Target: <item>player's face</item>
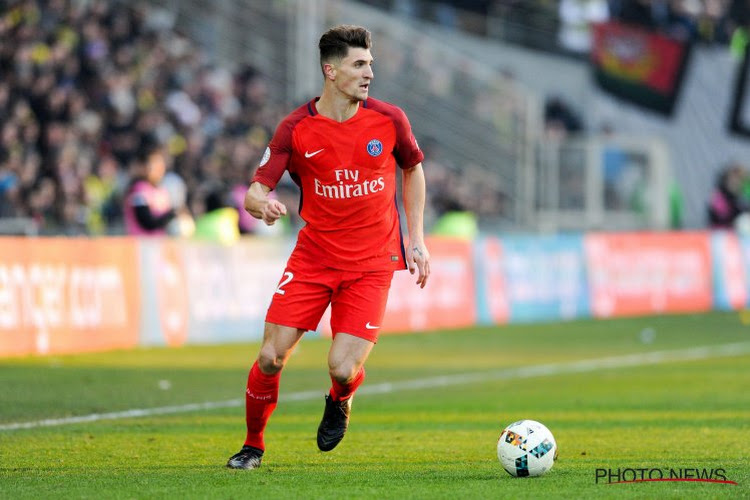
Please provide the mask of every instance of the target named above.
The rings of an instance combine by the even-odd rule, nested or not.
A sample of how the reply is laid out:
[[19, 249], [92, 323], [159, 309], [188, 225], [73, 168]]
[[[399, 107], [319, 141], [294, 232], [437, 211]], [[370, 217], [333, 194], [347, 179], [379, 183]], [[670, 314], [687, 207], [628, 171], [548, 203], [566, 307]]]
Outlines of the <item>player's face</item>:
[[370, 83], [374, 76], [372, 70], [373, 58], [369, 49], [350, 47], [347, 56], [342, 59], [336, 68], [335, 84], [339, 91], [354, 101], [363, 101], [367, 99], [369, 90]]

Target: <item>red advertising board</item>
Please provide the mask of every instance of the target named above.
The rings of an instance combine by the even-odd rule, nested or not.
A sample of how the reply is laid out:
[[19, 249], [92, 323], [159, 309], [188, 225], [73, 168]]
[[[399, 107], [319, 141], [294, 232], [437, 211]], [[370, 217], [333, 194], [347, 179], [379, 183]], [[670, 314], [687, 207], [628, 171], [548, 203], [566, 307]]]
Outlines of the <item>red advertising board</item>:
[[59, 354], [134, 347], [138, 344], [139, 320], [139, 290], [136, 240], [109, 238], [96, 239], [34, 238], [1, 238], [0, 243], [0, 357], [31, 354]]
[[[472, 255], [472, 242], [459, 239], [430, 237], [426, 242], [431, 255], [431, 273], [426, 286], [422, 289], [416, 284], [417, 274], [412, 275], [407, 271], [398, 271], [394, 274], [384, 319], [380, 331], [385, 334], [390, 333], [405, 333], [445, 328], [456, 328], [474, 326], [477, 322], [477, 306]], [[324, 337], [331, 335], [329, 306], [320, 322], [319, 330]]]
[[472, 254], [472, 242], [458, 239], [429, 238], [427, 244], [431, 257], [431, 274], [424, 289], [420, 289], [416, 284], [417, 275], [412, 275], [407, 271], [396, 272], [392, 284], [385, 316], [382, 327], [382, 332], [408, 332], [446, 328], [454, 328], [472, 326], [477, 323], [476, 300]]
[[595, 317], [627, 316], [644, 314], [708, 311], [712, 305], [712, 285], [710, 243], [709, 234], [704, 232], [682, 232], [678, 233], [652, 233], [596, 234], [585, 236], [585, 246], [592, 312]]

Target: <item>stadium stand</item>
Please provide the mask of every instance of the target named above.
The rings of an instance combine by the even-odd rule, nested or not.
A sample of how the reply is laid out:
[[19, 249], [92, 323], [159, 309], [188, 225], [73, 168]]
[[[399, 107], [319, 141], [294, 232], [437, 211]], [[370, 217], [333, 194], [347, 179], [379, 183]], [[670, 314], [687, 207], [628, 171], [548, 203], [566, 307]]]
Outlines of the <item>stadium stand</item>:
[[750, 5], [743, 0], [692, 1], [688, 0], [545, 0], [535, 1], [503, 0], [437, 0], [359, 0], [360, 2], [480, 35], [503, 40], [541, 50], [572, 55], [588, 51], [578, 43], [587, 37], [570, 34], [571, 30], [586, 31], [588, 23], [612, 19], [647, 27], [677, 38], [686, 39], [705, 44], [728, 44], [738, 28], [745, 29], [750, 21]]
[[[286, 109], [272, 94], [267, 78], [250, 64], [230, 69], [212, 63], [195, 43], [174, 29], [164, 29], [158, 16], [146, 15], [148, 11], [118, 2], [97, 1], [81, 3], [62, 1], [27, 0], [12, 2], [0, 21], [0, 36], [7, 41], [0, 49], [0, 116], [3, 124], [0, 140], [0, 232], [7, 234], [41, 234], [90, 235], [123, 233], [122, 201], [130, 180], [134, 154], [145, 136], [154, 136], [166, 145], [172, 159], [170, 178], [177, 191], [176, 198], [185, 202], [196, 219], [204, 213], [206, 199], [220, 191], [229, 203], [236, 205], [243, 185], [247, 182], [275, 126]], [[432, 200], [434, 219], [444, 212], [445, 206], [462, 205], [487, 216], [498, 212], [501, 197], [492, 191], [479, 199], [471, 193], [486, 188], [480, 176], [466, 174], [459, 183], [447, 182], [447, 168], [437, 147], [426, 145], [431, 150], [431, 181], [436, 187]], [[294, 207], [298, 191], [287, 181], [278, 192]], [[261, 228], [243, 216], [240, 230], [249, 233]]]
[[[292, 51], [298, 59], [312, 57], [299, 48], [311, 44], [283, 45], [297, 37], [283, 8], [260, 9], [245, 1], [228, 11], [226, 1], [197, 10], [195, 0], [168, 3], [156, 0], [136, 6], [116, 1], [17, 0], [6, 3], [0, 24], [0, 85], [0, 234], [122, 235], [122, 200], [131, 178], [132, 159], [141, 139], [150, 134], [165, 144], [173, 161], [167, 177], [177, 203], [186, 205], [196, 220], [206, 211], [206, 200], [220, 193], [224, 204], [238, 206], [243, 189], [279, 118], [310, 95], [299, 87], [300, 75], [278, 75], [298, 66], [287, 60]], [[468, 54], [473, 49], [444, 41], [445, 29], [476, 34], [558, 54], [570, 51], [559, 44], [563, 4], [604, 4], [600, 2], [393, 2], [361, 1], [394, 10], [407, 20], [368, 13], [368, 21], [380, 38], [379, 52], [396, 56], [379, 59], [377, 96], [403, 104], [427, 153], [426, 169], [430, 186], [427, 215], [428, 226], [453, 208], [473, 212], [485, 228], [535, 228], [534, 210], [546, 203], [556, 212], [561, 208], [549, 193], [534, 194], [526, 187], [539, 181], [552, 166], [544, 165], [544, 158], [566, 157], [550, 139], [560, 121], [560, 100], [567, 109], [566, 116], [581, 114], [581, 101], [543, 92], [500, 65], [479, 66]], [[672, 2], [666, 11], [657, 8], [664, 2], [650, 3], [655, 27], [670, 33], [685, 33], [702, 43], [726, 43], [746, 26], [748, 15], [744, 2], [706, 2], [696, 11], [692, 2]], [[573, 127], [566, 121], [565, 136], [594, 135], [607, 113], [587, 114]], [[643, 20], [618, 2], [605, 2], [611, 18]], [[299, 193], [287, 177], [277, 193], [293, 208]], [[240, 230], [253, 234], [262, 229], [241, 212]], [[700, 176], [684, 176], [688, 194], [694, 196], [695, 186], [705, 185]], [[406, 42], [414, 45], [416, 60], [406, 59], [396, 50]], [[420, 37], [413, 39], [410, 19], [422, 19]], [[249, 31], [257, 35], [250, 46], [240, 41]], [[529, 181], [523, 177], [535, 165], [538, 179]], [[618, 131], [627, 133], [628, 119], [617, 124]], [[571, 222], [582, 221], [580, 214], [571, 214]], [[543, 228], [560, 227], [557, 219]], [[293, 230], [301, 221], [294, 220], [287, 226]]]
[[122, 232], [122, 197], [129, 181], [129, 169], [142, 137], [152, 135], [166, 145], [173, 159], [172, 173], [186, 186], [188, 206], [198, 213], [205, 198], [220, 184], [228, 195], [231, 188], [248, 180], [249, 168], [258, 159], [281, 112], [267, 96], [268, 89], [261, 75], [249, 65], [232, 72], [210, 64], [196, 45], [175, 31], [158, 29], [144, 10], [116, 2], [13, 1], [0, 20], [0, 36], [5, 41], [0, 48], [0, 116], [2, 120], [0, 175], [0, 230], [17, 233], [18, 219], [26, 221], [24, 232], [44, 234], [118, 234]]

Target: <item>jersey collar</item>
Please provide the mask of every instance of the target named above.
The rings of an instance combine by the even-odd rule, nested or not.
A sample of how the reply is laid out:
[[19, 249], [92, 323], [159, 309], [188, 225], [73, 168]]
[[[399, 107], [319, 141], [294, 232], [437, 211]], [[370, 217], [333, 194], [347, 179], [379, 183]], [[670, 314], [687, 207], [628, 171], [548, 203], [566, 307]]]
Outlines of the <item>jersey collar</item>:
[[[316, 104], [320, 97], [318, 96], [309, 101], [307, 105], [307, 109], [310, 116], [315, 116], [319, 114], [317, 110]], [[361, 107], [368, 108], [368, 101], [367, 99], [361, 102]], [[359, 113], [359, 108], [356, 114], [352, 118]]]

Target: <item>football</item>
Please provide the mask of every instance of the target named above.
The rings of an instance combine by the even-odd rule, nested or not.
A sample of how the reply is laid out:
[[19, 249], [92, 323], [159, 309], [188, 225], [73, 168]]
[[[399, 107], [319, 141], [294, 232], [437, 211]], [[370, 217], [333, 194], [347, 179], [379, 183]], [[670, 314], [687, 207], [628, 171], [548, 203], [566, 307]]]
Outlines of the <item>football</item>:
[[509, 425], [504, 429], [497, 443], [497, 452], [500, 462], [505, 470], [514, 477], [528, 477], [541, 476], [551, 469], [557, 457], [557, 444], [551, 432], [545, 425], [533, 420], [520, 420]]

